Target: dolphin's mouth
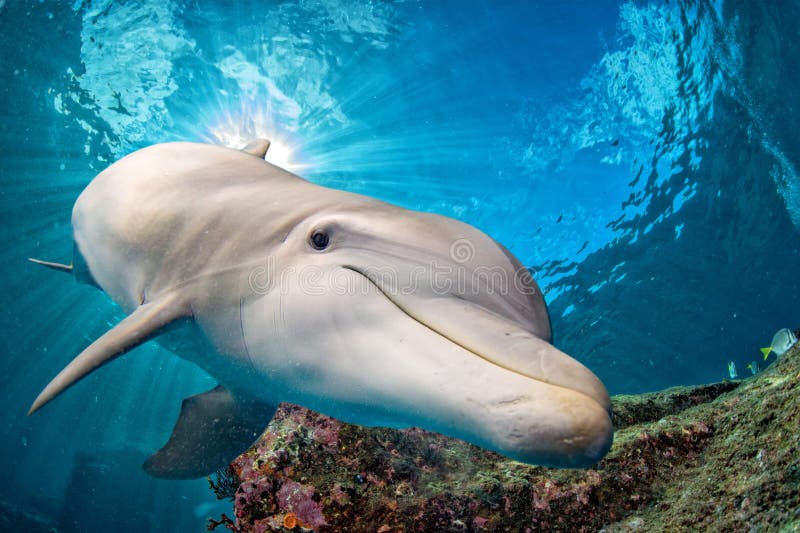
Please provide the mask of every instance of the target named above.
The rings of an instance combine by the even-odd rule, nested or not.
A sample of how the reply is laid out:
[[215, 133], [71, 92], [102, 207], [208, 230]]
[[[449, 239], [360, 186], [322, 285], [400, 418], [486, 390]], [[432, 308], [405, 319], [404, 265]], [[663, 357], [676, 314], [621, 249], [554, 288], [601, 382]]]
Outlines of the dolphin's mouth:
[[343, 268], [351, 271], [366, 279], [389, 301], [410, 318], [437, 335], [495, 366], [530, 379], [566, 389], [598, 404], [610, 413], [610, 399], [604, 385], [588, 368], [515, 322], [481, 306], [457, 296], [420, 297], [400, 291], [385, 290], [380, 281], [352, 265], [344, 265]]

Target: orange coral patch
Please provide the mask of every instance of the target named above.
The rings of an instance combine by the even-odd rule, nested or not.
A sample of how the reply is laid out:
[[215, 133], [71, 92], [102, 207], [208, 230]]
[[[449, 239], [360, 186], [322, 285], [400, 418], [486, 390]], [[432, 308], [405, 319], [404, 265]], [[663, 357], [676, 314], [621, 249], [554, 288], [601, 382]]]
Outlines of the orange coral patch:
[[283, 522], [284, 527], [288, 529], [294, 529], [297, 525], [297, 519], [294, 513], [289, 512], [285, 516]]

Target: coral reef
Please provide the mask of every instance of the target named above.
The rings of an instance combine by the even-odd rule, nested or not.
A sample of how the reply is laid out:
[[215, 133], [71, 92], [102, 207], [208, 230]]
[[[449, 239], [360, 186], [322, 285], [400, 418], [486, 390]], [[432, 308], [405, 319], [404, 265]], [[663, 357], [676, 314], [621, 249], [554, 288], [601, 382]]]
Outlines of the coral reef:
[[294, 531], [447, 532], [478, 531], [562, 531], [789, 530], [800, 527], [800, 349], [796, 346], [767, 369], [747, 379], [693, 387], [678, 387], [655, 393], [614, 397], [615, 442], [610, 454], [591, 470], [559, 470], [523, 465], [457, 440], [417, 429], [399, 430], [352, 426], [293, 405], [283, 404], [258, 442], [232, 463], [230, 472], [239, 485], [234, 495], [234, 519], [210, 520], [209, 530], [221, 525], [237, 532]]

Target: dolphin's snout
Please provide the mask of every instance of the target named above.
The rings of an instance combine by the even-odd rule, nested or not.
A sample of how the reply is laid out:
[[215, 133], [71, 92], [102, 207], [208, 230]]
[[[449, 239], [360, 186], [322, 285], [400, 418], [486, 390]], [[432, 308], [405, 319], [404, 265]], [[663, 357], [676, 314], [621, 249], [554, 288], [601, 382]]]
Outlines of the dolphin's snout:
[[[477, 440], [484, 442], [485, 446], [522, 462], [562, 468], [579, 468], [591, 466], [600, 460], [610, 449], [613, 438], [613, 427], [608, 410], [584, 394], [517, 375], [516, 379], [505, 376], [502, 388], [483, 389], [480, 405], [473, 413], [479, 418], [476, 428], [482, 428]], [[498, 374], [493, 382], [500, 383]]]
[[462, 299], [440, 298], [422, 301], [406, 298], [395, 301], [406, 313], [447, 339], [483, 359], [506, 370], [534, 380], [564, 388], [592, 399], [604, 410], [610, 410], [610, 398], [604, 385], [587, 367], [516, 323], [485, 308]]
[[[517, 319], [504, 315], [481, 304], [461, 297], [409, 295], [382, 289], [382, 293], [409, 318], [426, 329], [419, 339], [431, 344], [418, 351], [440, 358], [440, 368], [457, 367], [457, 378], [429, 389], [424, 405], [416, 406], [420, 410], [438, 405], [431, 426], [444, 433], [461, 437], [519, 461], [555, 467], [576, 468], [590, 466], [602, 458], [610, 448], [613, 437], [609, 395], [604, 385], [586, 366], [556, 348]], [[372, 280], [380, 288], [380, 280]]]
[[549, 458], [542, 453], [542, 436], [528, 423], [524, 423], [508, 432], [511, 437], [520, 437], [509, 443], [508, 456], [526, 463], [534, 463], [563, 468], [578, 468], [589, 467], [603, 458], [610, 448], [613, 440], [613, 429], [609, 413], [594, 402], [584, 401], [578, 408], [574, 405], [553, 411], [550, 415], [552, 419], [551, 429], [558, 429], [548, 434], [547, 438], [550, 442], [548, 446], [552, 451]]

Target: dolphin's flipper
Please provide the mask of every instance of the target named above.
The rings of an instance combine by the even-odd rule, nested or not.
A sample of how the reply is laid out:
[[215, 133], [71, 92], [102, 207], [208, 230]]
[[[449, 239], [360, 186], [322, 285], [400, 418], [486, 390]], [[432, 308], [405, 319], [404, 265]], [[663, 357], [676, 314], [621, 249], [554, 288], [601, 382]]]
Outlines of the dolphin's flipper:
[[205, 476], [226, 465], [247, 449], [261, 434], [274, 413], [275, 407], [253, 400], [236, 398], [224, 387], [218, 386], [212, 390], [184, 399], [179, 418], [167, 443], [144, 463], [143, 468], [151, 476], [168, 479], [190, 479]]
[[30, 415], [66, 389], [97, 368], [122, 355], [133, 348], [156, 336], [167, 326], [179, 319], [191, 316], [190, 306], [176, 295], [171, 294], [141, 305], [131, 314], [95, 341], [74, 359], [46, 386], [33, 403], [28, 413]]
[[68, 273], [73, 273], [73, 266], [64, 264], [45, 261], [34, 258], [28, 258], [30, 262], [31, 262], [56, 270]]
[[265, 139], [253, 139], [246, 144], [241, 150], [242, 151], [258, 157], [264, 159], [269, 148], [271, 143]]

